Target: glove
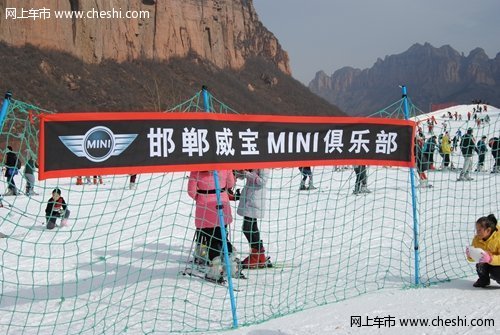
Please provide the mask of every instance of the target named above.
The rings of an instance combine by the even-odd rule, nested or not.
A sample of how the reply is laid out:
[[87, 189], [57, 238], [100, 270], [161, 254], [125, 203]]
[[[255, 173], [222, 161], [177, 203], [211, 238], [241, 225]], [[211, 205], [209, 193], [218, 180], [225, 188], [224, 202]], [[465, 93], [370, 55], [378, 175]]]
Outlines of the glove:
[[241, 194], [240, 189], [236, 189], [236, 191], [234, 192], [231, 190], [228, 191], [229, 200], [232, 201], [236, 201], [240, 199]]
[[472, 259], [472, 258], [470, 254], [470, 248], [468, 245], [466, 248], [465, 254], [466, 252], [466, 256], [468, 259]]
[[234, 194], [234, 200], [237, 201], [239, 200], [241, 196], [241, 192], [240, 189], [236, 189], [235, 193]]
[[488, 252], [484, 251], [482, 254], [481, 258], [479, 259], [478, 263], [490, 263], [492, 260], [492, 255]]

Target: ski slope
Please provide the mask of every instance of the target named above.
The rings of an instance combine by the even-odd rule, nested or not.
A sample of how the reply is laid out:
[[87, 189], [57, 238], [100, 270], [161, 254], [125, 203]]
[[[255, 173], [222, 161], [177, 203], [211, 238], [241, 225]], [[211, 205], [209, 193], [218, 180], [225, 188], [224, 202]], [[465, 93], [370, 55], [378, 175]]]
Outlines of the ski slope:
[[[485, 172], [474, 173], [474, 184], [456, 183], [457, 171], [431, 171], [428, 178], [435, 188], [418, 190], [421, 248], [444, 263], [443, 267], [422, 269], [422, 282], [433, 285], [423, 288], [409, 288], [414, 283], [411, 204], [411, 191], [407, 169], [369, 167], [368, 186], [373, 193], [362, 196], [352, 196], [355, 177], [351, 168], [338, 170], [331, 167], [316, 167], [313, 172], [319, 190], [306, 193], [297, 191], [300, 177], [297, 169], [273, 169], [269, 184], [268, 217], [260, 223], [272, 260], [291, 265], [280, 270], [248, 271], [248, 280], [235, 280], [237, 307], [241, 320], [249, 323], [297, 312], [269, 322], [226, 332], [230, 334], [267, 335], [271, 334], [380, 333], [417, 334], [498, 333], [500, 326], [499, 308], [495, 289], [479, 290], [471, 288], [475, 277], [474, 266], [465, 261], [463, 250], [473, 237], [475, 219], [493, 212], [499, 218], [499, 176]], [[194, 227], [194, 203], [187, 195], [187, 173], [140, 174], [138, 190], [128, 190], [128, 176], [105, 177], [105, 184], [76, 186], [75, 179], [65, 178], [39, 182], [36, 189], [41, 195], [30, 198], [24, 196], [6, 197], [0, 214], [3, 218], [0, 231], [11, 237], [0, 240], [2, 254], [2, 297], [0, 303], [0, 334], [38, 333], [121, 333], [140, 334], [152, 331], [165, 335], [170, 330], [186, 332], [175, 323], [215, 329], [230, 326], [232, 322], [227, 290], [196, 279], [178, 276], [189, 256]], [[497, 318], [494, 327], [351, 327], [349, 318], [354, 315], [369, 317], [436, 317]], [[49, 231], [44, 228], [44, 209], [52, 189], [60, 187], [72, 211], [70, 226]], [[489, 125], [478, 128], [465, 115], [472, 105], [450, 107], [462, 115], [462, 121], [446, 120], [450, 135], [473, 126], [475, 137], [499, 135], [499, 109], [488, 106]], [[241, 257], [245, 257], [248, 247], [241, 231], [241, 218], [234, 214], [236, 220], [231, 229], [231, 238]], [[438, 135], [447, 109], [433, 113], [438, 121], [433, 132]], [[463, 165], [462, 155], [454, 153], [451, 158], [456, 167]], [[364, 271], [362, 288], [353, 278], [360, 269]], [[460, 279], [435, 285], [436, 281], [446, 280], [450, 274]], [[491, 171], [493, 157], [488, 152], [485, 164]], [[386, 246], [400, 240], [400, 251]], [[274, 305], [275, 300], [284, 298], [287, 304]], [[321, 235], [321, 246], [310, 242]], [[353, 230], [357, 239], [345, 240]], [[16, 183], [22, 189], [23, 183], [17, 175]], [[374, 264], [385, 271], [372, 271]]]

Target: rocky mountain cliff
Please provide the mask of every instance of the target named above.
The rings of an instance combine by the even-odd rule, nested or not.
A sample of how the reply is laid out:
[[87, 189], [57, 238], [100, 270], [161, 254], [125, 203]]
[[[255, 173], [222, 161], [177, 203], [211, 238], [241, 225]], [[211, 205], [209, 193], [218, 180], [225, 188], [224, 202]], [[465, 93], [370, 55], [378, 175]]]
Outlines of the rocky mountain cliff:
[[[0, 90], [13, 89], [16, 99], [37, 101], [45, 107], [64, 111], [70, 108], [82, 110], [162, 109], [191, 96], [204, 84], [209, 85], [220, 100], [242, 112], [313, 114], [343, 114], [340, 110], [312, 94], [302, 85], [292, 79], [288, 56], [274, 35], [265, 28], [259, 20], [251, 0], [124, 0], [117, 2], [102, 0], [62, 0], [47, 5], [34, 0], [0, 0], [0, 11], [3, 16], [7, 8], [16, 8], [18, 19], [2, 17], [0, 21], [0, 57], [5, 68], [0, 79]], [[20, 14], [29, 17], [31, 8], [37, 9], [38, 19], [19, 18]], [[132, 99], [127, 97], [130, 92], [135, 92]], [[49, 95], [57, 91], [58, 98]], [[68, 18], [56, 18], [57, 13], [63, 16]], [[84, 18], [76, 18], [77, 11]], [[132, 14], [138, 18], [124, 18]], [[242, 105], [241, 101], [255, 103]]]
[[483, 49], [477, 48], [471, 51], [468, 56], [464, 56], [448, 45], [436, 48], [426, 42], [424, 45], [415, 44], [402, 54], [387, 56], [383, 59], [378, 59], [372, 68], [362, 70], [346, 67], [334, 72], [330, 77], [322, 71], [318, 72], [309, 85], [311, 91], [338, 106], [349, 115], [369, 115], [382, 109], [401, 97], [401, 92], [398, 85], [405, 84], [408, 88], [408, 93], [414, 104], [424, 111], [428, 111], [431, 104], [446, 103], [469, 103], [474, 99], [480, 99], [494, 105], [500, 106], [500, 53], [493, 59], [489, 58]]
[[[42, 5], [39, 1], [31, 0], [0, 0], [0, 8], [4, 14], [6, 8], [16, 8], [18, 17], [23, 10], [47, 8], [44, 18], [30, 19], [6, 19], [0, 21], [0, 32], [1, 40], [15, 46], [30, 44], [38, 47], [67, 52], [88, 63], [98, 63], [106, 59], [112, 59], [120, 62], [143, 58], [162, 61], [177, 57], [185, 57], [192, 51], [220, 68], [229, 67], [235, 69], [241, 68], [248, 57], [260, 55], [273, 60], [283, 72], [290, 74], [288, 55], [283, 51], [276, 38], [259, 21], [251, 0], [181, 0], [167, 1], [137, 0], [124, 0], [117, 2], [106, 0], [62, 0], [50, 5]], [[56, 18], [56, 11], [78, 11], [86, 18]], [[125, 16], [138, 16], [138, 18], [125, 18]]]

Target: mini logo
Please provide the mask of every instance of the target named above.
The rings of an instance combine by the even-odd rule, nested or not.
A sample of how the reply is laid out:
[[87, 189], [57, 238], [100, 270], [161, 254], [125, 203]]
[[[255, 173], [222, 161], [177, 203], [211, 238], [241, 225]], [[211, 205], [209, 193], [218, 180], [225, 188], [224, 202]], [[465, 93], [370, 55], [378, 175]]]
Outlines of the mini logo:
[[138, 134], [114, 134], [109, 128], [102, 126], [98, 126], [91, 129], [84, 135], [59, 136], [59, 138], [66, 147], [78, 157], [85, 157], [93, 162], [102, 162], [113, 156], [118, 156], [135, 140]]

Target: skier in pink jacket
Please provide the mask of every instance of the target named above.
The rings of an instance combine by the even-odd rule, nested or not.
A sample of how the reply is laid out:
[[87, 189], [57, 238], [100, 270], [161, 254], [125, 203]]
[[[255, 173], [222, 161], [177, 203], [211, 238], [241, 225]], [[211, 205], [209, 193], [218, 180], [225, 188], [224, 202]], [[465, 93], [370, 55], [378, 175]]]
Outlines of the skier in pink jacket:
[[[209, 269], [206, 277], [215, 277], [210, 279], [219, 280], [219, 275], [223, 275], [223, 271], [219, 271], [222, 261], [221, 253], [223, 249], [222, 242], [222, 236], [219, 217], [219, 206], [217, 202], [216, 188], [213, 171], [194, 171], [190, 173], [188, 184], [188, 195], [196, 201], [195, 220], [195, 225], [197, 229], [197, 243], [206, 245], [208, 248], [208, 253]], [[232, 255], [233, 248], [227, 237], [227, 228], [233, 220], [229, 198], [227, 190], [232, 189], [235, 184], [234, 176], [231, 170], [221, 170], [217, 172], [219, 180], [221, 206], [224, 218], [224, 224], [226, 228], [226, 237], [228, 250], [232, 264], [240, 262]], [[237, 274], [237, 269], [232, 270], [233, 275]]]

